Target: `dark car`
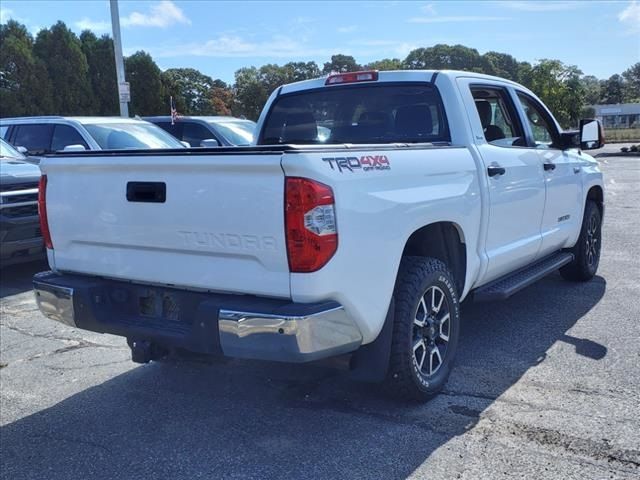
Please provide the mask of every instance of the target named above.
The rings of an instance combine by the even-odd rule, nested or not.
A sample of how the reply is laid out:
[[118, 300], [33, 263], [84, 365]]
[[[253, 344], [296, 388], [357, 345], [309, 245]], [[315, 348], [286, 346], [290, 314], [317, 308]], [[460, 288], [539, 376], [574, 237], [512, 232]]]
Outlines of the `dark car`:
[[45, 252], [39, 222], [37, 201], [38, 197], [38, 187], [41, 174], [38, 166], [28, 162], [26, 157], [8, 144], [0, 139], [0, 263], [2, 267], [12, 264], [37, 260], [44, 258]]
[[228, 116], [181, 116], [172, 123], [170, 116], [143, 117], [143, 119], [157, 125], [181, 141], [186, 142], [192, 147], [230, 146], [249, 145], [253, 142], [253, 136], [256, 124], [252, 121]]

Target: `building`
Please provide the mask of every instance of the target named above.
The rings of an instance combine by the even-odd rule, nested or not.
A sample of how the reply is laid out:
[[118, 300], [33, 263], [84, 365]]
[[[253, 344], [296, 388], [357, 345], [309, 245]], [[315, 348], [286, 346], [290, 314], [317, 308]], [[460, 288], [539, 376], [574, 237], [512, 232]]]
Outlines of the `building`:
[[595, 117], [602, 122], [605, 129], [610, 128], [618, 128], [622, 129], [635, 128], [640, 128], [640, 103], [628, 103], [624, 104], [615, 104], [595, 105], [591, 107], [595, 110]]

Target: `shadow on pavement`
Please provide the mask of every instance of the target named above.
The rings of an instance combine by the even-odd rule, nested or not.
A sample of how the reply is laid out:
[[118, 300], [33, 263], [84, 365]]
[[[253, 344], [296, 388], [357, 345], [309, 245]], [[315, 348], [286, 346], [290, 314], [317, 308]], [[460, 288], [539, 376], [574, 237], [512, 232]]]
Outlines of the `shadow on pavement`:
[[32, 279], [35, 274], [49, 269], [48, 265], [46, 260], [27, 263], [3, 266], [0, 269], [0, 298], [25, 292], [32, 289]]
[[601, 276], [586, 284], [570, 284], [553, 275], [503, 303], [465, 304], [458, 364], [443, 394], [424, 405], [406, 405], [384, 398], [376, 387], [354, 383], [336, 371], [314, 365], [301, 366], [229, 360], [213, 364], [181, 363], [155, 363], [142, 366], [68, 398], [58, 404], [1, 428], [3, 477], [12, 479], [31, 478], [338, 478], [405, 478], [437, 449], [474, 426], [481, 413], [530, 369], [544, 360], [548, 349], [558, 340], [575, 345], [576, 354], [597, 361], [606, 355], [607, 348], [590, 340], [571, 337], [565, 333], [602, 298], [607, 285]]

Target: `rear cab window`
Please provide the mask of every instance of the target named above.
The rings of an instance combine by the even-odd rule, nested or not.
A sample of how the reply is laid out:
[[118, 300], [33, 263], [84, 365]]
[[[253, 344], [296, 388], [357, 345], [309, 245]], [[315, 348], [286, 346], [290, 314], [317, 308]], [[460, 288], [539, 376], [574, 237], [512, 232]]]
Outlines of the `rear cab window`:
[[450, 139], [444, 108], [439, 93], [434, 85], [425, 83], [385, 83], [328, 87], [281, 95], [276, 99], [265, 122], [259, 143], [268, 145], [279, 144], [330, 144], [353, 143], [367, 144], [386, 143], [448, 143]]

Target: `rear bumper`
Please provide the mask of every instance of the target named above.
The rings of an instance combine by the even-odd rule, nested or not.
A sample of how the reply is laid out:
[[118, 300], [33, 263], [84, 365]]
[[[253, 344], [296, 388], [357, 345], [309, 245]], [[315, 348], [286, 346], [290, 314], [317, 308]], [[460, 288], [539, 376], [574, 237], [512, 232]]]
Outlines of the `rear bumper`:
[[363, 341], [360, 331], [341, 306], [335, 302], [296, 304], [289, 301], [249, 296], [197, 292], [117, 281], [87, 276], [44, 272], [35, 276], [33, 281], [37, 304], [44, 315], [49, 318], [68, 325], [97, 332], [113, 334], [135, 339], [147, 340], [169, 348], [175, 347], [206, 354], [223, 354], [230, 357], [295, 362], [305, 362], [355, 351]]

